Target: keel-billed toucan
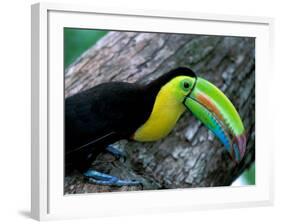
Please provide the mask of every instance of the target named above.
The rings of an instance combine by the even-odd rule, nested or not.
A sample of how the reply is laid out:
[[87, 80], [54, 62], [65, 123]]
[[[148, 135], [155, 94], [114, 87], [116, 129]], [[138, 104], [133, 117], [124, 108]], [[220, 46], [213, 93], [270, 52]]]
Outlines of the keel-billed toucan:
[[192, 69], [181, 67], [164, 74], [148, 84], [117, 82], [110, 82], [101, 84], [72, 96], [65, 100], [65, 158], [66, 172], [73, 169], [77, 169], [85, 175], [91, 183], [114, 185], [118, 186], [139, 184], [139, 181], [126, 179], [122, 180], [114, 176], [108, 175], [91, 169], [88, 170], [95, 157], [103, 150], [107, 149], [118, 156], [118, 151], [111, 144], [122, 139], [128, 139], [142, 142], [151, 141], [156, 141], [168, 135], [184, 111], [188, 110], [208, 128], [211, 130], [224, 146], [234, 160], [240, 161], [245, 153], [246, 145], [246, 139], [243, 124], [235, 108], [228, 98], [216, 87], [205, 79], [196, 76]]

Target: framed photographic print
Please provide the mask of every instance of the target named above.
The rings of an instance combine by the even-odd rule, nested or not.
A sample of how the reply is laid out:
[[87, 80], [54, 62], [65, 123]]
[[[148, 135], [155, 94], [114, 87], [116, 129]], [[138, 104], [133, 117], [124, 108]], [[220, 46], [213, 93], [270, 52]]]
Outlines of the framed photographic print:
[[273, 19], [268, 18], [158, 11], [98, 9], [94, 7], [40, 3], [32, 6], [32, 200], [32, 217], [41, 220], [63, 218], [90, 217], [155, 212], [178, 211], [193, 209], [254, 206], [271, 204], [273, 199], [272, 182], [272, 166], [270, 133], [264, 132], [269, 124], [270, 116], [267, 110], [271, 72]]

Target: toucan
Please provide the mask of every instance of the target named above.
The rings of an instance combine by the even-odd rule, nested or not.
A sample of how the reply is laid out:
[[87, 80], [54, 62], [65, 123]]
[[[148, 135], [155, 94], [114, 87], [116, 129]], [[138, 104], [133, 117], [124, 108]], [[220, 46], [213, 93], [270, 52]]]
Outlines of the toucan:
[[120, 82], [115, 81], [103, 83], [69, 97], [65, 99], [65, 172], [73, 171], [75, 169], [81, 172], [90, 183], [104, 185], [122, 186], [127, 185], [136, 185], [141, 184], [139, 180], [122, 179], [90, 168], [91, 164], [102, 150], [107, 150], [117, 157], [123, 156], [119, 149], [112, 144], [124, 138], [125, 139], [143, 142], [157, 141], [167, 136], [175, 126], [177, 122], [183, 113], [188, 110], [210, 130], [219, 140], [224, 146], [231, 158], [237, 162], [241, 161], [245, 153], [246, 147], [246, 136], [244, 127], [240, 117], [237, 111], [229, 99], [214, 85], [208, 81], [197, 76], [190, 68], [184, 67], [178, 67], [162, 75], [149, 83], [144, 84], [138, 81], [134, 83]]

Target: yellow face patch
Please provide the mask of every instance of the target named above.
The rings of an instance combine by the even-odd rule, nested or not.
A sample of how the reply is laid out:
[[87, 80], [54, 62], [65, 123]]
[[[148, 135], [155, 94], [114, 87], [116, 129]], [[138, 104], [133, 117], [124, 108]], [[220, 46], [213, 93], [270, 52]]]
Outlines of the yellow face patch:
[[134, 140], [143, 142], [148, 141], [155, 141], [167, 136], [174, 127], [177, 121], [185, 110], [185, 107], [182, 102], [183, 102], [184, 98], [188, 92], [184, 89], [185, 87], [183, 86], [188, 80], [186, 76], [178, 76], [169, 82], [161, 88], [156, 98], [153, 108], [152, 112], [148, 120], [134, 133], [133, 138]]

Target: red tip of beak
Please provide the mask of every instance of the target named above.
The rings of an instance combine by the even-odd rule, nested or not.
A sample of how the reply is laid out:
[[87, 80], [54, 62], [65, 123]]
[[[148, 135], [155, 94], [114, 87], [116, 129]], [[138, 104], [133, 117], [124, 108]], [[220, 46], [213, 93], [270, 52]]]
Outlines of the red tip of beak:
[[242, 160], [243, 156], [244, 157], [246, 149], [246, 145], [247, 139], [245, 134], [240, 134], [242, 135], [236, 136], [234, 137], [233, 144], [234, 151], [236, 160], [238, 161]]

